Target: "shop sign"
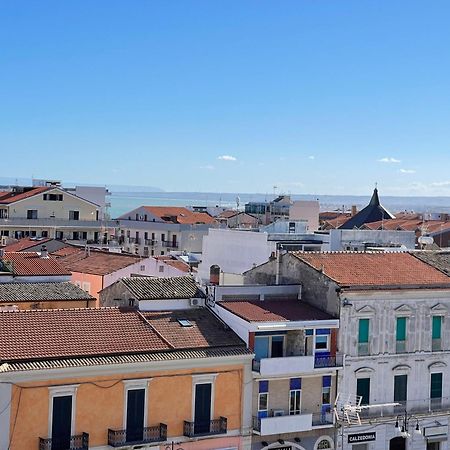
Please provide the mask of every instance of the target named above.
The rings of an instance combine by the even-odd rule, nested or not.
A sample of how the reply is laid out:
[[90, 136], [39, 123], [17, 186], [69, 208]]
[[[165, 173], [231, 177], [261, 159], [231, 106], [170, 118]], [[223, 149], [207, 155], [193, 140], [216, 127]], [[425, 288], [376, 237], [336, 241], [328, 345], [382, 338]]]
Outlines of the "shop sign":
[[371, 441], [375, 441], [376, 439], [376, 433], [374, 432], [370, 432], [366, 433], [361, 433], [348, 435], [348, 443], [358, 443]]

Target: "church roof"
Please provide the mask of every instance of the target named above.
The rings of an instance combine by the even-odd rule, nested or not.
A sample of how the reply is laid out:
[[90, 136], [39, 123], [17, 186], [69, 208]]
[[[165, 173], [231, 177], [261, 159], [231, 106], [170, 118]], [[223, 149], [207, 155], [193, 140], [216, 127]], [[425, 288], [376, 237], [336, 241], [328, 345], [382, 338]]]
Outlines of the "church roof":
[[379, 199], [378, 192], [377, 188], [375, 188], [371, 199], [368, 205], [355, 215], [348, 220], [342, 225], [338, 228], [343, 229], [349, 229], [360, 228], [362, 225], [383, 220], [388, 220], [396, 218], [389, 211], [382, 206]]

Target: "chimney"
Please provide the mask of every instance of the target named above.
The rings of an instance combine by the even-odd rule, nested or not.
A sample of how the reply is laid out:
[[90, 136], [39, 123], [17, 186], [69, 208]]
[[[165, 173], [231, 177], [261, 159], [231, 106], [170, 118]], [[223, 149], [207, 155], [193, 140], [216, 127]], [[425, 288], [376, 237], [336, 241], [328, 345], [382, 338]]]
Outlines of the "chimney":
[[46, 246], [47, 245], [42, 245], [40, 255], [41, 258], [48, 258], [49, 256], [48, 257], [48, 252]]
[[352, 217], [356, 215], [357, 213], [357, 209], [356, 205], [352, 205], [351, 210], [351, 215]]

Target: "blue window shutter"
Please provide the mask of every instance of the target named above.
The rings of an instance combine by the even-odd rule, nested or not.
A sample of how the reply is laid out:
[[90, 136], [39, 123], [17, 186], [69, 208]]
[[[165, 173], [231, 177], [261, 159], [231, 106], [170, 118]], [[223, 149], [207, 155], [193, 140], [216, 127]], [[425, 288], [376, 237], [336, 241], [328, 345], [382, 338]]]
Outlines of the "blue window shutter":
[[259, 382], [259, 393], [267, 393], [269, 390], [269, 382], [268, 380], [264, 380]]
[[290, 390], [297, 390], [301, 389], [301, 378], [291, 378], [290, 381]]
[[331, 376], [323, 376], [322, 381], [322, 387], [331, 387]]

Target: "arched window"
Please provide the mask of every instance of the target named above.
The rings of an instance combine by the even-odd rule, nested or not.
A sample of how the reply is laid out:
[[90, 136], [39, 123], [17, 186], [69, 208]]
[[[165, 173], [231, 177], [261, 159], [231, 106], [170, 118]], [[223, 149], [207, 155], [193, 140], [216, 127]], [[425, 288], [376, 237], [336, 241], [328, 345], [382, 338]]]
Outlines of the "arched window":
[[317, 448], [318, 450], [323, 449], [332, 449], [331, 444], [328, 439], [323, 439], [318, 443]]

